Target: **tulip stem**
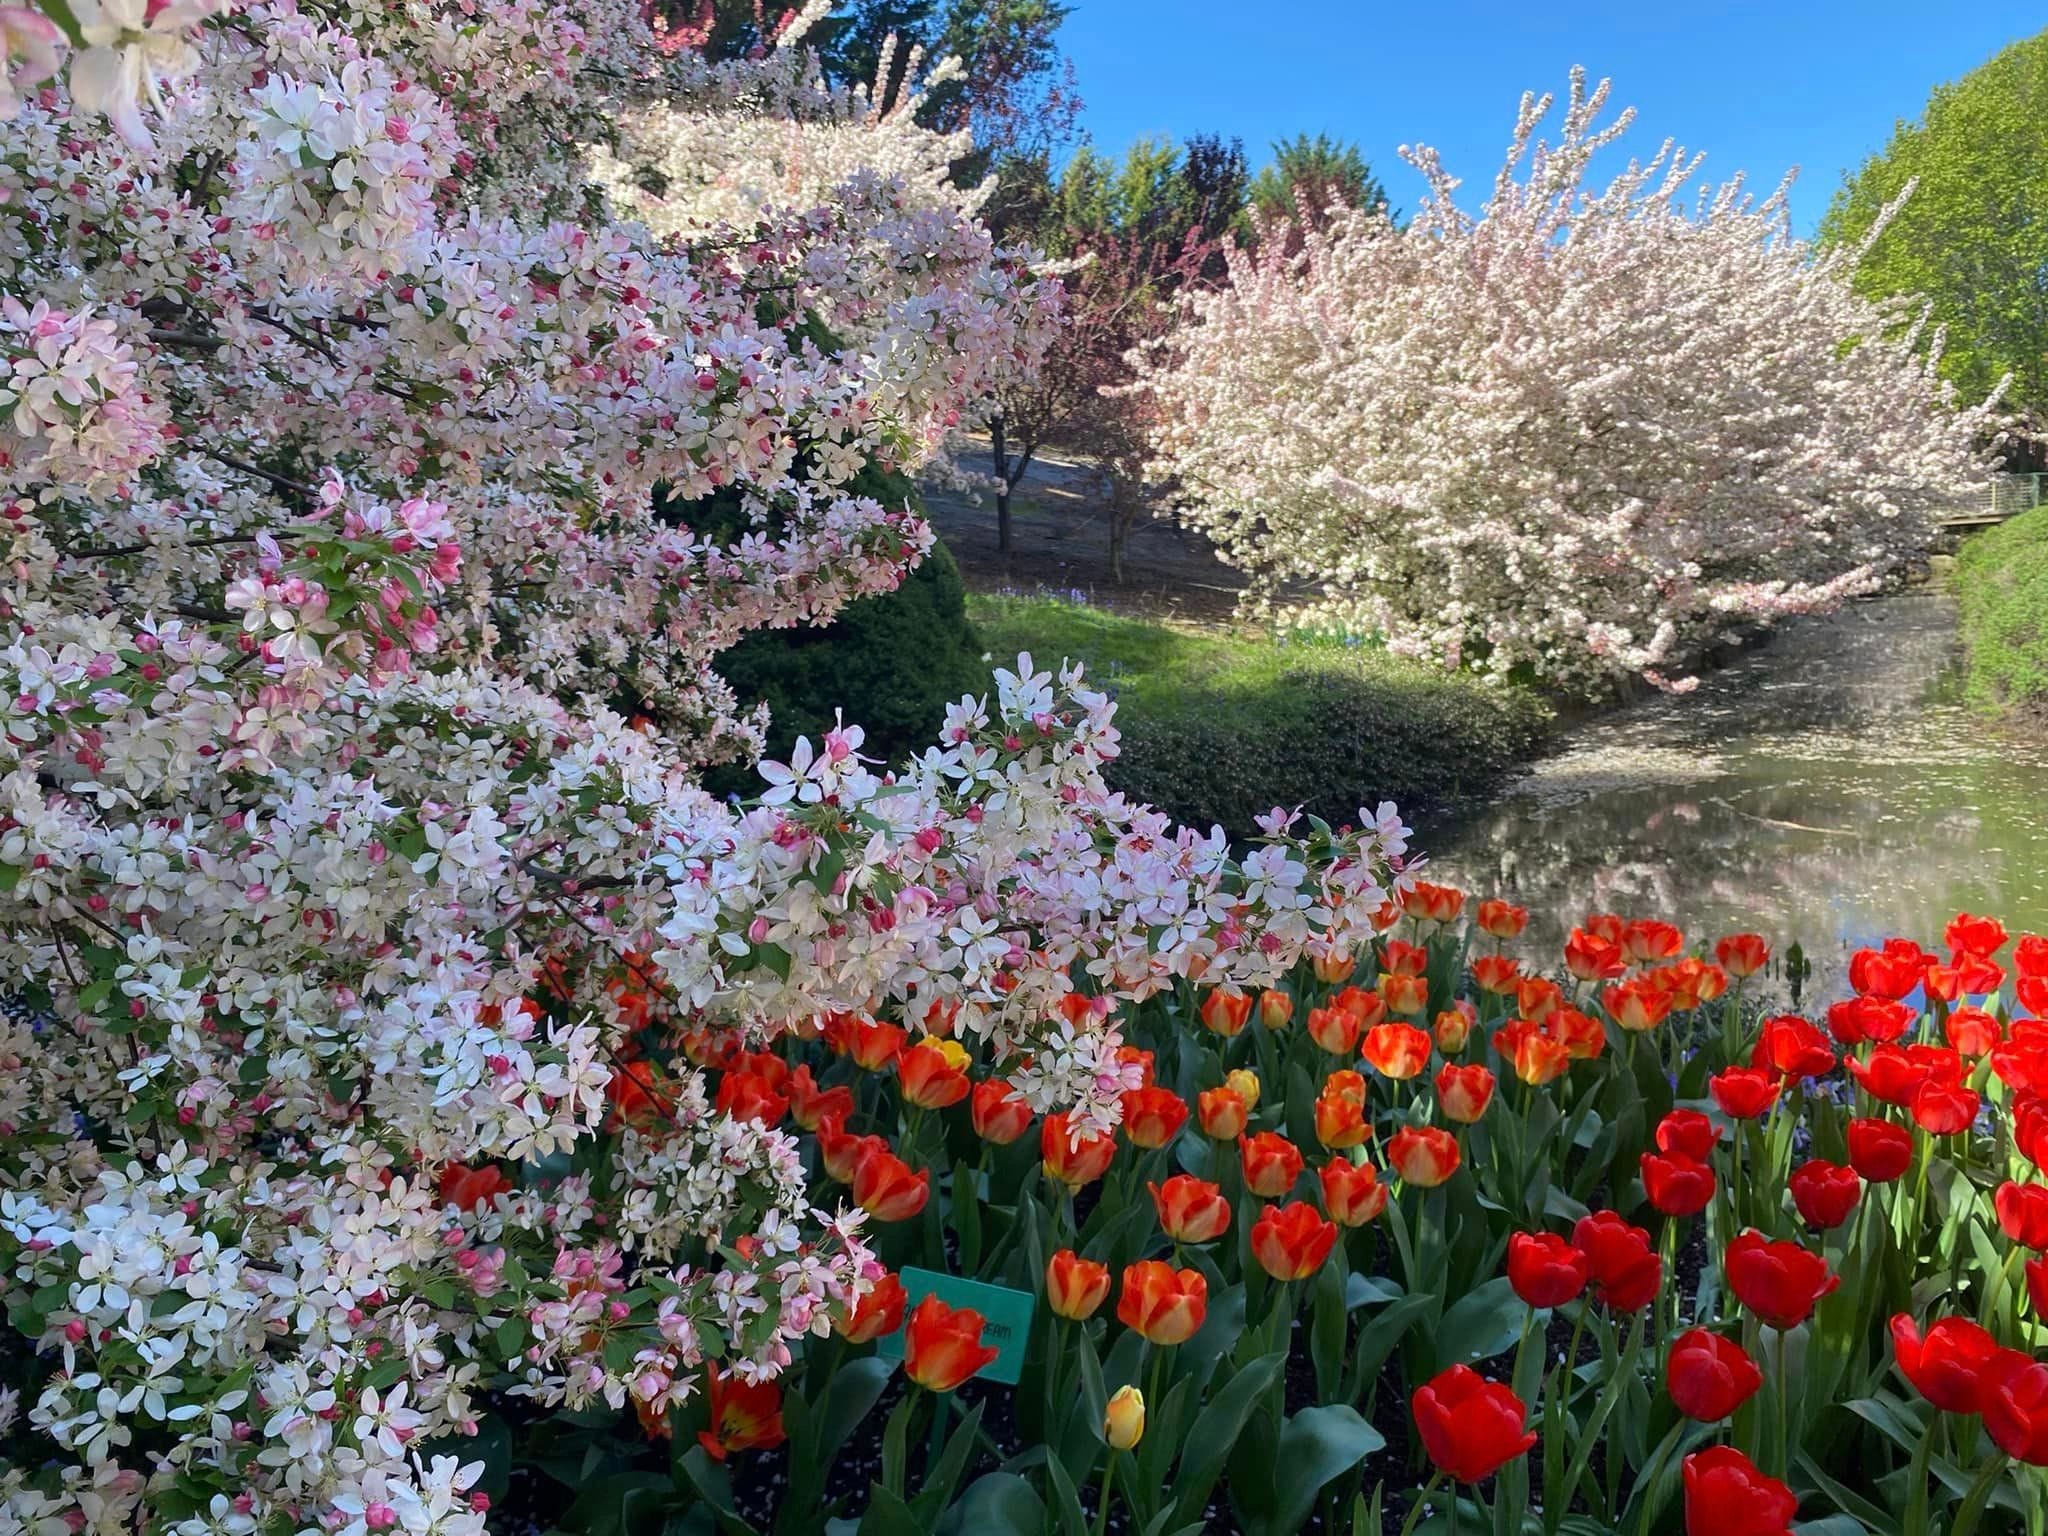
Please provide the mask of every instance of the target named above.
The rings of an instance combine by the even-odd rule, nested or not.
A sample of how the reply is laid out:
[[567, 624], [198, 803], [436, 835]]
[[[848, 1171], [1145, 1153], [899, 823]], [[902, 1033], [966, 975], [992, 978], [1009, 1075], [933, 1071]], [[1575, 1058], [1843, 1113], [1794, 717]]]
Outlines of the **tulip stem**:
[[1780, 1456], [1779, 1473], [1781, 1478], [1789, 1476], [1792, 1454], [1790, 1443], [1790, 1385], [1786, 1365], [1786, 1330], [1781, 1326], [1775, 1330], [1775, 1360], [1778, 1390], [1778, 1421]]
[[1440, 1469], [1432, 1472], [1430, 1479], [1417, 1496], [1401, 1529], [1401, 1536], [1413, 1536], [1431, 1497], [1443, 1483], [1443, 1474]]
[[1109, 1451], [1104, 1467], [1095, 1530], [1096, 1536], [1103, 1536], [1107, 1529], [1109, 1511], [1112, 1499], [1119, 1453], [1113, 1446]]

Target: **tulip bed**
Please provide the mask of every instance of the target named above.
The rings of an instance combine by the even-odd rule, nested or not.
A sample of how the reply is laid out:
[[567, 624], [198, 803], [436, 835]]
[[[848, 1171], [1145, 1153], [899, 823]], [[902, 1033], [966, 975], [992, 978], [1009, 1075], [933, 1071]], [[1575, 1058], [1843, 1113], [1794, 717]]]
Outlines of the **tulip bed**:
[[[641, 1412], [638, 1441], [607, 1415], [554, 1415], [507, 1435], [530, 1494], [571, 1531], [1062, 1532], [1351, 1531], [1831, 1536], [2042, 1531], [2048, 1491], [2048, 1367], [2034, 1357], [2048, 1303], [2048, 1045], [2048, 941], [1959, 915], [1938, 954], [1901, 939], [1854, 956], [1851, 995], [1812, 1019], [1772, 1011], [1765, 940], [1736, 934], [1695, 952], [1669, 923], [1595, 915], [1571, 935], [1558, 966], [1514, 952], [1526, 913], [1423, 882], [1384, 910], [1371, 952], [1311, 965], [1260, 995], [1188, 986], [1128, 1010], [1123, 1127], [1115, 1137], [1081, 1136], [1058, 1114], [1038, 1120], [931, 1015], [915, 1024], [839, 1015], [768, 1054], [649, 1021], [610, 1089], [619, 1122], [659, 1123], [668, 1051], [720, 1071], [719, 1108], [801, 1131], [807, 1158], [866, 1211], [886, 1276], [772, 1382], [723, 1377], [667, 1418]], [[982, 1312], [904, 1279], [931, 1271], [1027, 1293], [1032, 1312], [1013, 1386], [977, 1378], [1003, 1356]], [[443, 1188], [458, 1203], [492, 1197], [485, 1186]]]

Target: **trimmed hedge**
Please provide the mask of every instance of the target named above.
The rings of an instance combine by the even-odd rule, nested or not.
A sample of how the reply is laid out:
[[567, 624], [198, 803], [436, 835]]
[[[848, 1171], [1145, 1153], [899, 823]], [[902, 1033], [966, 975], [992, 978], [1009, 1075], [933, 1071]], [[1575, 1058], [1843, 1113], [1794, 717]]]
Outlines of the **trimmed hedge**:
[[2048, 714], [2048, 507], [2042, 507], [1964, 540], [1958, 558], [1955, 583], [1960, 606], [1962, 633], [1969, 651], [1966, 696], [1972, 704], [1985, 708], [2016, 708], [2031, 714]]
[[1244, 638], [1149, 623], [1054, 599], [976, 597], [969, 608], [993, 656], [1001, 663], [1028, 649], [1041, 667], [1071, 656], [1117, 696], [1123, 752], [1108, 773], [1112, 785], [1195, 826], [1219, 824], [1237, 835], [1254, 830], [1253, 817], [1277, 804], [1303, 807], [1335, 825], [1355, 821], [1359, 808], [1391, 798], [1410, 816], [1433, 814], [1486, 791], [1540, 746], [1550, 720], [1548, 707], [1530, 690], [1492, 685], [1370, 648]]

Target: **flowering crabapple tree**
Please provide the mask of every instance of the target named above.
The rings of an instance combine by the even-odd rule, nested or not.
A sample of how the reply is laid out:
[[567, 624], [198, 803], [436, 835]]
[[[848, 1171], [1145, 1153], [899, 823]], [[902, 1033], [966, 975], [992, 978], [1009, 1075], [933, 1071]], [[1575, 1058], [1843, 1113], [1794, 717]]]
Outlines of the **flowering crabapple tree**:
[[[922, 520], [846, 489], [867, 466], [917, 468], [993, 383], [1043, 355], [1059, 294], [956, 207], [861, 168], [814, 206], [771, 206], [686, 239], [613, 217], [574, 153], [625, 111], [748, 112], [806, 73], [786, 58], [717, 65], [660, 47], [629, 0], [373, 5], [79, 0], [0, 16], [0, 967], [13, 1008], [0, 1017], [0, 1278], [13, 1344], [0, 1352], [0, 1531], [325, 1532], [471, 1536], [485, 1528], [479, 1460], [455, 1453], [495, 1399], [660, 1416], [694, 1392], [709, 1361], [748, 1380], [772, 1376], [878, 1273], [855, 1212], [808, 1189], [795, 1142], [715, 1108], [690, 1052], [714, 1031], [759, 1042], [869, 1011], [967, 1038], [1033, 1102], [1105, 1126], [1136, 1069], [1119, 1061], [1116, 1006], [1195, 976], [1249, 985], [1361, 938], [1396, 877], [1404, 832], [1390, 806], [1344, 834], [1278, 816], [1243, 854], [1107, 792], [1114, 708], [1075, 672], [1019, 667], [952, 709], [939, 742], [893, 773], [863, 759], [855, 725], [800, 746], [747, 805], [708, 796], [698, 769], [755, 749], [760, 725], [716, 676], [717, 653], [749, 628], [823, 622], [851, 598], [892, 588], [931, 544]], [[710, 502], [744, 514], [736, 536], [697, 532]], [[622, 1073], [660, 1114], [611, 1115]]]
[[1789, 234], [1785, 187], [1756, 203], [1737, 181], [1692, 194], [1699, 159], [1669, 145], [1594, 189], [1589, 164], [1631, 121], [1597, 122], [1609, 91], [1576, 73], [1556, 143], [1536, 137], [1552, 98], [1524, 97], [1508, 157], [1476, 219], [1453, 204], [1457, 183], [1427, 148], [1405, 152], [1430, 187], [1412, 222], [1396, 228], [1380, 210], [1347, 210], [1306, 235], [1298, 257], [1278, 238], [1232, 254], [1229, 286], [1187, 294], [1182, 328], [1143, 359], [1143, 385], [1158, 402], [1157, 469], [1183, 485], [1183, 516], [1256, 577], [1255, 600], [1270, 605], [1287, 582], [1319, 588], [1318, 616], [1385, 633], [1394, 649], [1499, 674], [1522, 671], [1585, 690], [1634, 674], [1671, 687], [1702, 649], [1732, 627], [1825, 608], [1872, 586], [1926, 542], [1929, 509], [1985, 472], [1996, 400], [1960, 410], [1934, 372], [1939, 349], [1910, 310], [1859, 299], [1847, 281], [1856, 250], [1818, 257]]

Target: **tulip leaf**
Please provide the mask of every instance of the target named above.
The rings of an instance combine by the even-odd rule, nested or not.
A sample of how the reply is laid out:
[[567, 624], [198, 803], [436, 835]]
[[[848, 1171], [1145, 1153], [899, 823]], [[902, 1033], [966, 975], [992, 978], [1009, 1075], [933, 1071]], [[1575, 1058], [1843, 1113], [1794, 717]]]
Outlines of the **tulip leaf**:
[[1444, 1314], [1433, 1339], [1439, 1370], [1454, 1364], [1469, 1364], [1504, 1353], [1516, 1343], [1528, 1318], [1529, 1308], [1516, 1294], [1506, 1276], [1487, 1281], [1458, 1299]]
[[1384, 1437], [1347, 1404], [1308, 1407], [1287, 1420], [1281, 1432], [1277, 1464], [1281, 1471], [1279, 1498], [1263, 1528], [1277, 1534], [1301, 1530], [1323, 1486], [1385, 1447]]
[[965, 1162], [954, 1165], [949, 1210], [951, 1225], [957, 1237], [961, 1273], [971, 1276], [977, 1273], [981, 1254], [981, 1205], [973, 1181], [974, 1170]]
[[1074, 1483], [1057, 1458], [1049, 1458], [1046, 1463], [1049, 1484], [1053, 1497], [1053, 1506], [1060, 1518], [1060, 1524], [1066, 1536], [1089, 1536], [1087, 1521]]
[[1869, 1531], [1863, 1523], [1847, 1515], [1837, 1514], [1810, 1521], [1801, 1522], [1791, 1528], [1793, 1536], [1869, 1536]]
[[1408, 1330], [1426, 1313], [1437, 1305], [1436, 1297], [1426, 1294], [1406, 1295], [1374, 1316], [1361, 1328], [1353, 1350], [1352, 1373], [1360, 1388], [1376, 1379], [1386, 1360], [1401, 1343]]
[[1347, 1279], [1345, 1289], [1345, 1302], [1347, 1309], [1354, 1310], [1367, 1305], [1394, 1302], [1406, 1294], [1397, 1282], [1383, 1277], [1368, 1275], [1355, 1271]]
[[1828, 1475], [1809, 1453], [1800, 1452], [1795, 1463], [1797, 1469], [1814, 1487], [1842, 1510], [1857, 1519], [1860, 1526], [1867, 1527], [1874, 1522], [1880, 1529], [1888, 1522], [1885, 1514], [1877, 1506]]
[[830, 1465], [854, 1430], [873, 1408], [887, 1386], [894, 1369], [894, 1363], [874, 1355], [845, 1363], [834, 1374], [818, 1412], [818, 1436], [815, 1455], [819, 1465]]
[[951, 1434], [936, 1463], [926, 1465], [922, 1486], [911, 1503], [912, 1512], [918, 1517], [920, 1530], [928, 1530], [950, 1501], [960, 1478], [975, 1450], [984, 1404], [976, 1403], [962, 1418]]
[[1243, 1333], [1246, 1320], [1246, 1294], [1242, 1285], [1233, 1285], [1227, 1289], [1212, 1292], [1209, 1310], [1202, 1327], [1181, 1349], [1182, 1361], [1192, 1380], [1204, 1384], [1218, 1362], [1235, 1349]]
[[938, 1529], [941, 1536], [1040, 1536], [1047, 1514], [1044, 1503], [1029, 1481], [1011, 1472], [991, 1472], [971, 1483], [958, 1502], [950, 1509]]
[[1279, 1376], [1286, 1359], [1285, 1350], [1258, 1357], [1230, 1378], [1207, 1404], [1189, 1431], [1174, 1484], [1178, 1497], [1176, 1506], [1184, 1519], [1200, 1518], [1226, 1459], [1252, 1413]]
[[859, 1536], [925, 1536], [931, 1527], [921, 1521], [901, 1496], [882, 1486], [871, 1486], [869, 1503], [858, 1527]]

